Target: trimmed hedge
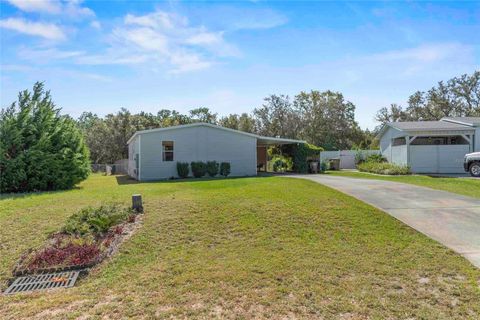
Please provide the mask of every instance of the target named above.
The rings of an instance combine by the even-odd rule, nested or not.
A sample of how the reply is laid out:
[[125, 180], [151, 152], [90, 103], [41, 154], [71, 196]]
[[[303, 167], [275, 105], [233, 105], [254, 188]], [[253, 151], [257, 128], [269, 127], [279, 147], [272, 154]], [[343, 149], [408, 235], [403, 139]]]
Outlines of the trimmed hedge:
[[230, 173], [231, 168], [230, 163], [226, 162], [222, 162], [220, 165], [220, 175], [227, 177]]
[[184, 178], [188, 177], [189, 173], [189, 164], [185, 162], [177, 162], [177, 173], [180, 178]]
[[199, 178], [204, 177], [207, 171], [207, 166], [205, 162], [197, 161], [199, 162], [191, 162], [191, 167], [192, 173], [195, 178]]
[[386, 162], [372, 162], [368, 162], [360, 163], [357, 167], [359, 171], [364, 172], [387, 175], [406, 175], [411, 174], [410, 167], [406, 166], [401, 166]]
[[206, 170], [209, 176], [212, 177], [216, 176], [219, 172], [219, 164], [215, 161], [208, 161], [206, 165]]

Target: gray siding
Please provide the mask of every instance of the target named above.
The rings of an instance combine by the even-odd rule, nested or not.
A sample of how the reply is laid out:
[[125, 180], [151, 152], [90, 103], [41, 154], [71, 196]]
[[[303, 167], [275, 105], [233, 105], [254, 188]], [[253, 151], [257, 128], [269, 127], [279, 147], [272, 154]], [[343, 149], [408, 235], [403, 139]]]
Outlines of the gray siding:
[[465, 154], [468, 153], [469, 147], [468, 145], [410, 145], [410, 163], [412, 172], [417, 173], [463, 173], [463, 159]]
[[[214, 160], [218, 162], [230, 162], [231, 166], [231, 176], [251, 176], [256, 175], [256, 146], [257, 138], [246, 135], [205, 126], [194, 126], [196, 127], [176, 128], [176, 129], [145, 133], [139, 135], [140, 139], [141, 157], [140, 156], [141, 175], [139, 180], [153, 180], [164, 179], [177, 176], [176, 163], [180, 162], [205, 161]], [[162, 161], [162, 141], [174, 141], [174, 161]]]
[[128, 146], [129, 153], [128, 158], [128, 175], [134, 178], [138, 178], [138, 174], [135, 169], [136, 169], [135, 155], [140, 152], [139, 151], [139, 135], [132, 140]]
[[[399, 160], [398, 155], [398, 150], [395, 150], [395, 154], [393, 154], [392, 145], [392, 139], [399, 137], [405, 136], [406, 134], [405, 133], [391, 127], [389, 127], [385, 133], [383, 135], [380, 140], [380, 148], [382, 155], [389, 161], [387, 162], [398, 163], [394, 161]], [[393, 159], [393, 156], [395, 156], [395, 159]], [[399, 163], [397, 164], [401, 164], [403, 163]]]
[[475, 133], [474, 142], [474, 151], [476, 152], [480, 152], [480, 127], [477, 127]]
[[391, 157], [391, 161], [389, 161], [398, 165], [407, 165], [408, 163], [408, 155], [407, 150], [408, 150], [406, 145], [402, 145], [398, 146], [392, 146], [390, 150]]
[[[380, 149], [384, 157], [390, 162], [401, 165], [409, 165], [413, 173], [463, 173], [463, 159], [465, 154], [469, 152], [470, 148], [468, 145], [412, 145], [392, 146], [392, 139], [408, 135], [396, 129], [389, 127], [380, 139]], [[476, 128], [473, 147], [474, 151], [480, 151], [480, 128]], [[432, 132], [411, 132], [410, 135], [428, 135]], [[446, 132], [445, 135], [452, 134], [464, 134], [461, 132]]]

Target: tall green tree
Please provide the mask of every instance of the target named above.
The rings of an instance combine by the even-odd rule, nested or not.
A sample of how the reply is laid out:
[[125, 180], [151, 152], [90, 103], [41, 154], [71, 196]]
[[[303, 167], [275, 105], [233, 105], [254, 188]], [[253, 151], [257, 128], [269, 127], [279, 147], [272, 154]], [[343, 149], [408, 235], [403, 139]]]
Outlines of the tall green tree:
[[389, 122], [400, 121], [428, 121], [439, 120], [444, 117], [480, 116], [480, 71], [475, 71], [472, 75], [465, 74], [451, 79], [446, 82], [441, 81], [435, 86], [426, 92], [418, 91], [411, 95], [408, 100], [408, 105], [405, 109], [393, 103], [389, 108], [381, 108], [374, 116], [380, 127]]
[[193, 109], [189, 112], [191, 121], [196, 122], [201, 122], [213, 124], [217, 124], [217, 114], [210, 111], [209, 108], [204, 107], [200, 107], [200, 108]]
[[218, 125], [228, 128], [242, 131], [251, 133], [255, 132], [255, 119], [245, 112], [240, 115], [236, 114], [232, 114], [223, 117], [219, 120]]
[[67, 116], [62, 116], [54, 104], [49, 91], [45, 91], [43, 83], [37, 82], [33, 87], [32, 93], [26, 90], [19, 93], [18, 101], [0, 112], [0, 192], [19, 192], [68, 189], [88, 177], [90, 170], [89, 153], [82, 134], [73, 119]]
[[291, 138], [297, 137], [301, 126], [299, 115], [295, 111], [292, 103], [287, 95], [271, 95], [265, 98], [262, 106], [253, 110], [253, 115], [255, 119], [257, 133], [267, 136]]
[[320, 146], [326, 150], [339, 150], [351, 148], [358, 140], [358, 134], [361, 130], [355, 120], [355, 104], [345, 100], [342, 94], [338, 92], [328, 91], [322, 92], [313, 90], [309, 92], [302, 92], [295, 97], [294, 104], [296, 114], [300, 115], [301, 129], [297, 137], [307, 141], [315, 145]]

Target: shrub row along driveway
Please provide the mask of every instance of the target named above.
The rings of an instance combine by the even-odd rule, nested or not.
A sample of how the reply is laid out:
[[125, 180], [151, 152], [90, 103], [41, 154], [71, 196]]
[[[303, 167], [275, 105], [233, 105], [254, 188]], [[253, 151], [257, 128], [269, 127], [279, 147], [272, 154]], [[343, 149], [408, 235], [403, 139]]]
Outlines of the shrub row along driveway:
[[353, 196], [380, 209], [464, 256], [476, 266], [480, 268], [480, 200], [448, 192], [396, 182], [367, 179], [361, 179], [324, 175], [308, 175], [306, 176], [295, 176], [306, 178], [328, 186]]

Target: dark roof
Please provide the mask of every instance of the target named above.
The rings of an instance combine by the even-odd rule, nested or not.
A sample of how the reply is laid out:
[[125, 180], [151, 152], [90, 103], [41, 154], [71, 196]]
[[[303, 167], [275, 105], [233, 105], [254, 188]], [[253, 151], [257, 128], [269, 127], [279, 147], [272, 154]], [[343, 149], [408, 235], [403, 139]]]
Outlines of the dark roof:
[[418, 131], [427, 130], [432, 131], [455, 130], [467, 130], [472, 129], [468, 126], [456, 123], [445, 121], [419, 121], [415, 122], [392, 122], [387, 124], [394, 128], [404, 131]]
[[445, 117], [441, 119], [443, 120], [442, 121], [452, 122], [456, 123], [463, 124], [471, 126], [480, 126], [480, 117]]

